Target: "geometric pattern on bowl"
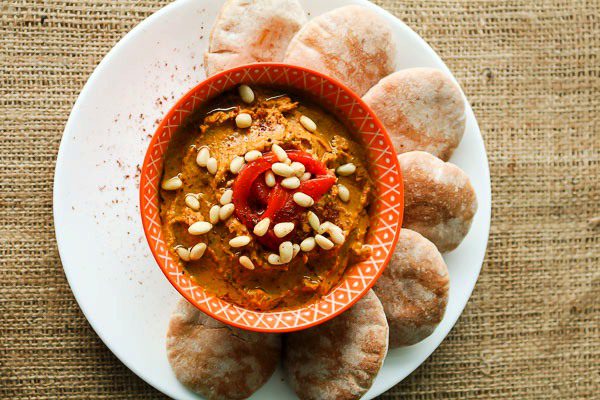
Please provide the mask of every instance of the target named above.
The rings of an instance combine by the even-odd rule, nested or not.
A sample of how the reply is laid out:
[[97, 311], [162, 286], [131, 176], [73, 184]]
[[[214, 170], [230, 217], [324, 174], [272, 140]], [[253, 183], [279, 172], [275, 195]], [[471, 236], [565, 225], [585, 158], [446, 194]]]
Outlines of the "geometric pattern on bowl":
[[[174, 287], [189, 301], [205, 313], [227, 324], [250, 330], [264, 332], [288, 332], [307, 328], [321, 323], [343, 312], [362, 297], [376, 281], [387, 264], [398, 239], [403, 215], [403, 188], [401, 172], [393, 146], [382, 125], [369, 107], [353, 92], [338, 81], [315, 71], [296, 66], [276, 63], [258, 63], [230, 69], [207, 79], [186, 93], [165, 116], [152, 138], [143, 163], [140, 185], [140, 207], [144, 231], [153, 255], [162, 271]], [[159, 212], [159, 189], [165, 152], [171, 137], [187, 116], [205, 102], [225, 91], [242, 83], [289, 87], [309, 94], [318, 104], [332, 112], [358, 136], [365, 146], [371, 174], [375, 183], [376, 193], [374, 204], [374, 213], [367, 242], [373, 249], [371, 257], [367, 260], [349, 267], [342, 281], [328, 294], [316, 301], [297, 309], [281, 311], [259, 311], [249, 310], [221, 299], [206, 291], [184, 274], [180, 264], [172, 259], [163, 237]]]

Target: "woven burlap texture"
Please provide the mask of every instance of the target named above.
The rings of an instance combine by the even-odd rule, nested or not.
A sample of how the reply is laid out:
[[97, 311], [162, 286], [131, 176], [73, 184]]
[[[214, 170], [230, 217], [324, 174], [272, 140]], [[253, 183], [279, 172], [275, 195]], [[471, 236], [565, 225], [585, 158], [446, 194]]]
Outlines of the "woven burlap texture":
[[[600, 7], [599, 1], [383, 1], [378, 3], [403, 20], [427, 40], [446, 62], [465, 90], [478, 119], [489, 155], [493, 192], [493, 218], [488, 251], [481, 276], [466, 310], [442, 345], [417, 371], [380, 398], [386, 399], [597, 398], [600, 387], [600, 227], [593, 225], [600, 215]], [[125, 33], [168, 1], [64, 1], [2, 1], [0, 5], [0, 186], [0, 398], [164, 398], [123, 366], [101, 342], [83, 317], [64, 277], [56, 246], [52, 218], [52, 186], [55, 160], [64, 125], [79, 91], [98, 62]]]

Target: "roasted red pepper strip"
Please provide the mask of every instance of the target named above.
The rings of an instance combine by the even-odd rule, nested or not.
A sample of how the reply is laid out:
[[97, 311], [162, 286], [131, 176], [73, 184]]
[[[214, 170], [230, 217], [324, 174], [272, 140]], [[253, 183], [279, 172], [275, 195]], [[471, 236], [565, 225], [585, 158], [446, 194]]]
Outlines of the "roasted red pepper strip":
[[297, 150], [288, 150], [287, 154], [290, 159], [301, 163], [305, 166], [305, 170], [313, 175], [312, 179], [302, 182], [298, 189], [291, 191], [283, 188], [279, 183], [281, 178], [277, 178], [277, 182], [274, 188], [269, 188], [264, 181], [264, 173], [270, 169], [273, 163], [278, 161], [274, 154], [270, 152], [265, 154], [260, 158], [244, 166], [236, 178], [233, 185], [233, 199], [236, 217], [251, 231], [260, 220], [266, 218], [271, 218], [271, 228], [263, 237], [257, 237], [257, 241], [271, 249], [276, 250], [279, 244], [288, 239], [284, 238], [277, 238], [274, 234], [272, 228], [277, 222], [297, 222], [303, 214], [304, 209], [296, 204], [293, 200], [293, 193], [300, 191], [310, 196], [316, 202], [329, 190], [336, 180], [335, 176], [328, 170], [324, 164], [313, 158], [310, 154]]
[[331, 175], [331, 172], [327, 169], [325, 165], [319, 161], [315, 159], [308, 153], [297, 150], [287, 150], [288, 157], [293, 161], [301, 162], [305, 167], [306, 171], [314, 175]]
[[305, 208], [300, 206], [293, 201], [293, 193], [298, 192], [302, 192], [310, 196], [316, 202], [328, 191], [335, 182], [336, 178], [333, 176], [323, 176], [303, 182], [302, 182], [300, 187], [290, 193], [290, 197], [286, 203], [277, 213], [275, 219], [276, 222], [282, 222], [286, 221], [293, 222], [299, 221], [300, 217], [304, 215]]
[[[265, 211], [259, 218], [259, 220], [266, 218], [271, 218], [271, 227], [263, 237], [257, 237], [257, 241], [269, 248], [277, 251], [279, 245], [283, 240], [274, 235], [272, 227], [278, 222], [282, 222], [282, 220], [277, 218], [280, 217], [279, 213], [291, 199], [292, 194], [277, 183], [270, 193], [267, 209]], [[256, 223], [260, 221], [257, 220]]]
[[249, 200], [253, 183], [261, 174], [270, 169], [272, 164], [265, 159], [260, 158], [246, 165], [245, 165], [239, 173], [232, 186], [233, 192], [233, 203], [235, 207], [235, 215], [240, 221], [249, 228], [257, 222], [254, 222], [258, 216], [255, 217], [255, 213], [250, 206]]
[[304, 193], [310, 196], [316, 202], [327, 192], [336, 181], [336, 177], [332, 175], [321, 175], [301, 183], [300, 187], [296, 191]]
[[265, 182], [264, 178], [264, 174], [257, 179], [253, 183], [250, 195], [251, 197], [251, 204], [253, 200], [255, 204], [264, 209], [265, 209], [267, 205], [269, 197], [272, 191], [272, 188], [268, 187]]
[[265, 212], [261, 215], [260, 219], [269, 218], [273, 219], [284, 206], [288, 203], [292, 196], [290, 192], [282, 187], [278, 182], [271, 192], [268, 199], [268, 204]]

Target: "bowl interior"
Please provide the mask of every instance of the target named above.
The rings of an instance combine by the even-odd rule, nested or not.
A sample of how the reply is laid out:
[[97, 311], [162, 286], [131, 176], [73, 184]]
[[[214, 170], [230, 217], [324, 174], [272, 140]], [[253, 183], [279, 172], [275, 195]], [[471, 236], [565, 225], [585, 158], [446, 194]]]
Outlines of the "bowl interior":
[[[143, 227], [153, 255], [166, 277], [187, 300], [209, 315], [225, 323], [245, 329], [266, 332], [286, 332], [303, 329], [319, 324], [341, 313], [364, 295], [375, 282], [387, 264], [398, 239], [403, 213], [403, 192], [401, 172], [394, 149], [383, 127], [373, 113], [356, 94], [337, 81], [317, 72], [294, 66], [272, 63], [261, 63], [231, 69], [207, 79], [195, 87], [179, 100], [163, 119], [151, 141], [143, 163], [140, 186], [140, 198]], [[376, 190], [370, 229], [367, 242], [373, 249], [372, 258], [349, 267], [342, 281], [327, 295], [314, 302], [294, 310], [260, 312], [246, 309], [220, 299], [207, 292], [193, 281], [171, 257], [163, 237], [159, 212], [159, 189], [165, 152], [171, 137], [188, 115], [209, 99], [242, 83], [287, 87], [305, 93], [344, 122], [367, 149], [366, 153]]]

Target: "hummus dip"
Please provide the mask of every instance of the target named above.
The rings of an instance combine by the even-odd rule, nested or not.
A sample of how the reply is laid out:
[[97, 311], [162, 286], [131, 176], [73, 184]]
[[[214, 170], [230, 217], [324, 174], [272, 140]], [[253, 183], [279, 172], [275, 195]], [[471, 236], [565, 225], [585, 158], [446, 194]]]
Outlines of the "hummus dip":
[[372, 183], [363, 148], [335, 116], [302, 96], [274, 88], [243, 86], [223, 94], [190, 115], [173, 136], [166, 152], [160, 198], [160, 210], [164, 235], [173, 256], [196, 283], [212, 294], [246, 308], [263, 311], [296, 308], [327, 294], [341, 279], [349, 266], [370, 257], [370, 248], [364, 245], [369, 227], [369, 206], [372, 195]]

